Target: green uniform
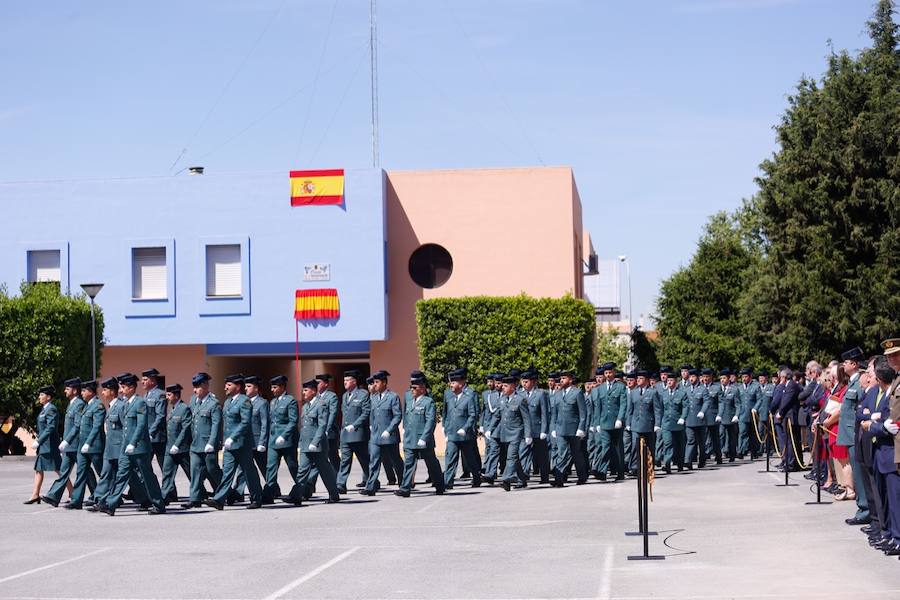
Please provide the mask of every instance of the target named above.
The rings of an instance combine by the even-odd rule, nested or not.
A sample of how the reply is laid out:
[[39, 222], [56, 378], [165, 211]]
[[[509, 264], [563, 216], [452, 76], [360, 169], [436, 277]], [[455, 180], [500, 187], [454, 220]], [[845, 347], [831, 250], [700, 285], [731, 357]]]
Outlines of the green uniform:
[[245, 475], [252, 504], [261, 504], [262, 488], [252, 458], [253, 444], [251, 424], [252, 404], [249, 398], [243, 394], [237, 394], [226, 398], [222, 412], [224, 425], [224, 451], [222, 479], [213, 496], [213, 501], [222, 504], [226, 502], [240, 468]]
[[106, 411], [103, 401], [95, 395], [86, 405], [82, 415], [79, 431], [76, 478], [73, 487], [70, 507], [82, 507], [86, 487], [96, 488], [96, 482], [103, 469], [103, 454], [105, 442], [104, 424]]
[[221, 447], [222, 437], [222, 411], [218, 401], [214, 394], [209, 393], [202, 400], [193, 394], [190, 404], [191, 412], [191, 441], [190, 452], [191, 474], [190, 502], [198, 502], [205, 498], [206, 494], [203, 481], [208, 480], [213, 490], [217, 489], [221, 481], [222, 473], [218, 461], [218, 451]]
[[165, 501], [175, 501], [178, 497], [175, 481], [178, 468], [182, 469], [189, 481], [191, 480], [190, 459], [191, 431], [192, 427], [192, 412], [187, 404], [179, 400], [166, 413], [167, 443], [170, 444], [163, 461], [163, 478], [161, 486], [161, 492]]

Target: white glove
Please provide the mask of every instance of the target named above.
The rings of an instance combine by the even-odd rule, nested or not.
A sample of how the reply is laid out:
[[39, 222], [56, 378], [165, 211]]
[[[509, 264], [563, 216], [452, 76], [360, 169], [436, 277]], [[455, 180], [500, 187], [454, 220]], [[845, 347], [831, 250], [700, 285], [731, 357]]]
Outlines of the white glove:
[[614, 426], [615, 429], [621, 429], [623, 425], [622, 421], [617, 419]]
[[381, 435], [382, 438], [386, 439], [390, 437], [390, 433], [387, 431], [383, 431]]
[[555, 439], [557, 438], [557, 433], [554, 429], [554, 431], [551, 431], [551, 437]]
[[722, 421], [722, 420], [721, 416], [717, 416], [715, 419], [716, 424], [717, 423], [721, 423]]
[[595, 433], [595, 427], [593, 426], [589, 426], [589, 432], [593, 433], [594, 431]]
[[31, 447], [31, 448], [35, 449], [39, 448], [40, 445], [38, 441], [36, 441], [36, 440], [32, 442]]
[[284, 443], [285, 441], [283, 437], [282, 436], [278, 436], [275, 441], [277, 445], [280, 445]]
[[479, 426], [479, 433], [484, 433], [484, 428], [483, 426]]
[[456, 431], [457, 435], [461, 436], [465, 436], [466, 432], [464, 428], [461, 428]]
[[205, 453], [210, 453], [214, 451], [214, 447], [210, 444], [206, 444], [204, 450]]
[[738, 416], [736, 415], [732, 417], [731, 422], [733, 423], [737, 423], [738, 421]]
[[492, 431], [488, 430], [484, 432], [485, 437], [490, 438], [491, 436], [491, 432]]
[[135, 446], [131, 444], [128, 444], [125, 449], [125, 453], [129, 455], [133, 454], [134, 450], [135, 450]]
[[83, 454], [88, 452], [90, 448], [89, 444], [86, 443], [81, 447], [80, 452]]
[[224, 446], [226, 449], [230, 449], [233, 443], [233, 439], [229, 437], [224, 441]]
[[260, 446], [257, 446], [256, 451], [261, 453], [266, 451], [266, 447], [262, 445], [258, 445]]
[[173, 455], [178, 453], [179, 449], [177, 445], [174, 445], [170, 448], [169, 453]]
[[65, 451], [69, 444], [66, 440], [64, 440], [59, 444], [58, 448], [61, 452]]
[[542, 432], [539, 437], [540, 437], [541, 440], [546, 440], [548, 436], [547, 435], [547, 434]]
[[751, 411], [753, 414], [758, 414], [758, 411], [755, 408], [751, 409]]
[[703, 415], [705, 414], [701, 411], [697, 413], [697, 418], [699, 419], [703, 419], [705, 415]]
[[683, 418], [679, 418], [677, 422], [678, 425], [683, 425], [685, 424], [685, 420]]
[[355, 431], [355, 427], [351, 424], [345, 427], [345, 431], [350, 432], [352, 432], [351, 433]]
[[533, 438], [529, 437], [526, 437], [525, 440], [525, 444], [529, 446], [532, 445], [533, 441]]
[[311, 443], [308, 447], [308, 450], [311, 451], [315, 452], [319, 450], [319, 446], [316, 445]]
[[893, 435], [897, 435], [898, 432], [900, 432], [900, 426], [891, 419], [887, 419], [883, 425], [886, 430]]
[[629, 432], [631, 431], [631, 427], [630, 426], [626, 426], [625, 429], [628, 433]]
[[576, 432], [576, 437], [582, 438], [586, 435], [584, 431], [579, 429]]
[[417, 442], [417, 447], [422, 448], [426, 447], [426, 443], [424, 440], [420, 439]]
[[661, 428], [659, 426], [655, 426], [654, 429], [654, 431], [655, 433], [660, 431]]

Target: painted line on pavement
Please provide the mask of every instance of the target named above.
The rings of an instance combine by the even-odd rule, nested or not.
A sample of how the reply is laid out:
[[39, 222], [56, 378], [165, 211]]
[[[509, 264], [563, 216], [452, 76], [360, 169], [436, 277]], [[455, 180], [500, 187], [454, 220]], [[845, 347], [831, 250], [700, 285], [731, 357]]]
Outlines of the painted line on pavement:
[[607, 546], [604, 556], [601, 571], [601, 579], [597, 597], [600, 600], [610, 600], [611, 596], [612, 574], [612, 568], [614, 556], [614, 550], [613, 546]]
[[306, 582], [338, 563], [350, 556], [362, 548], [361, 546], [356, 546], [344, 552], [299, 578], [295, 580], [263, 599], [264, 600], [276, 600]]
[[50, 569], [83, 559], [100, 553], [108, 550], [111, 548], [105, 547], [82, 555], [54, 563], [49, 564], [16, 574], [5, 577], [0, 579], [0, 584], [46, 570]]

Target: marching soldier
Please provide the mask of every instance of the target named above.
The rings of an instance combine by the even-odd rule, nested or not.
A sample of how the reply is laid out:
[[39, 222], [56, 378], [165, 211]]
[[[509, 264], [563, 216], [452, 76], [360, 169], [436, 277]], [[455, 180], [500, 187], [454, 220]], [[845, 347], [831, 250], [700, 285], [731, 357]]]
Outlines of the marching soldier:
[[759, 445], [754, 418], [757, 414], [753, 410], [757, 401], [759, 392], [759, 384], [752, 379], [753, 372], [751, 367], [743, 367], [740, 372], [741, 380], [737, 387], [739, 402], [737, 411], [738, 415], [738, 458], [742, 459], [748, 454], [754, 459], [759, 453]]
[[710, 405], [710, 400], [707, 388], [699, 383], [699, 373], [697, 369], [690, 369], [688, 373], [689, 379], [686, 390], [688, 406], [688, 413], [686, 421], [687, 428], [687, 445], [685, 453], [685, 464], [689, 471], [693, 469], [693, 460], [697, 460], [699, 469], [706, 466], [705, 440], [707, 429], [705, 417]]
[[[286, 393], [287, 377], [283, 375], [278, 375], [270, 379], [272, 398], [269, 408], [270, 420], [268, 435], [266, 482], [263, 492], [264, 502], [271, 502], [282, 494], [278, 482], [278, 473], [282, 459], [286, 463], [293, 482], [298, 482], [298, 439], [297, 435], [299, 415], [298, 403], [292, 396]], [[327, 456], [328, 448], [325, 443], [325, 451]], [[323, 397], [323, 403], [329, 403]]]
[[199, 507], [207, 495], [203, 481], [208, 480], [214, 491], [219, 487], [222, 475], [217, 454], [221, 444], [222, 412], [217, 398], [209, 389], [210, 376], [203, 371], [192, 377], [193, 395], [190, 402], [191, 418], [191, 434], [190, 455], [191, 471], [190, 480], [191, 484], [189, 501], [181, 505], [185, 508]]
[[[108, 403], [109, 407], [106, 413], [106, 438], [103, 456], [103, 468], [94, 495], [94, 502], [87, 510], [94, 512], [99, 511], [98, 505], [104, 501], [114, 486], [116, 474], [118, 470], [118, 462], [124, 446], [123, 437], [125, 399], [120, 398], [118, 381], [115, 377], [104, 380], [101, 384], [100, 395], [104, 402]], [[142, 486], [132, 478], [131, 485], [131, 490], [136, 500], [143, 504], [146, 500], [141, 491]]]
[[313, 467], [320, 475], [329, 495], [326, 503], [335, 503], [340, 500], [335, 473], [328, 458], [328, 444], [327, 429], [330, 418], [330, 404], [327, 398], [316, 393], [321, 380], [308, 380], [302, 384], [303, 406], [300, 419], [301, 423], [299, 444], [301, 453], [300, 463], [295, 480], [295, 484], [284, 501], [299, 506], [303, 499], [307, 499], [312, 495]]
[[436, 424], [436, 410], [433, 399], [426, 395], [428, 383], [424, 377], [411, 377], [412, 399], [407, 402], [404, 412], [403, 423], [404, 471], [402, 483], [394, 495], [408, 498], [413, 485], [417, 461], [421, 459], [425, 461], [429, 476], [434, 485], [436, 494], [441, 495], [445, 492], [444, 481], [439, 463], [434, 452], [435, 443], [433, 434]]
[[720, 397], [719, 414], [725, 439], [725, 454], [730, 462], [734, 462], [737, 456], [739, 420], [738, 413], [740, 406], [740, 397], [738, 386], [731, 383], [732, 370], [728, 368], [721, 370], [719, 375], [721, 392]]
[[253, 441], [251, 425], [252, 411], [252, 404], [249, 398], [242, 393], [244, 378], [242, 374], [228, 375], [225, 380], [225, 389], [226, 397], [222, 413], [224, 425], [224, 441], [223, 476], [213, 496], [205, 501], [206, 505], [218, 510], [223, 510], [225, 503], [234, 492], [232, 485], [237, 475], [238, 467], [244, 473], [250, 496], [250, 502], [246, 509], [256, 509], [261, 508], [262, 490], [252, 457]]
[[[243, 379], [246, 395], [250, 399], [252, 408], [251, 421], [252, 440], [251, 438], [252, 457], [261, 481], [266, 481], [267, 473], [267, 461], [268, 457], [267, 448], [269, 436], [269, 404], [259, 393], [259, 378], [255, 376], [248, 376]], [[242, 501], [246, 484], [246, 477], [241, 469], [234, 486], [236, 500]], [[263, 501], [267, 501], [264, 494]]]
[[156, 458], [159, 468], [163, 469], [167, 447], [166, 414], [167, 403], [163, 393], [158, 386], [160, 374], [155, 367], [142, 372], [141, 382], [147, 407], [149, 429], [153, 454]]
[[502, 375], [494, 373], [488, 376], [487, 386], [483, 393], [484, 408], [481, 414], [479, 430], [484, 435], [485, 445], [485, 458], [482, 479], [492, 486], [497, 478], [500, 455], [500, 446], [497, 438], [498, 432], [492, 431], [492, 425], [499, 407], [499, 399], [500, 395], [499, 388], [502, 381]]
[[344, 372], [344, 387], [345, 391], [342, 397], [342, 429], [340, 434], [341, 454], [340, 470], [337, 476], [337, 486], [339, 493], [347, 494], [347, 482], [352, 466], [354, 454], [363, 472], [363, 480], [355, 487], [365, 487], [369, 474], [369, 455], [368, 451], [370, 408], [370, 400], [367, 392], [357, 386], [361, 375], [359, 371], [354, 369]]
[[594, 468], [599, 479], [605, 482], [612, 460], [616, 475], [615, 480], [624, 480], [625, 465], [623, 436], [625, 419], [627, 407], [626, 386], [621, 382], [615, 379], [615, 364], [606, 362], [602, 367], [605, 381], [599, 384], [594, 390], [599, 403], [599, 415], [594, 417], [595, 428], [598, 433], [600, 441], [600, 448]]
[[596, 467], [599, 463], [599, 457], [602, 447], [600, 436], [599, 422], [601, 411], [602, 397], [604, 390], [601, 385], [603, 381], [603, 366], [598, 366], [595, 370], [595, 378], [589, 387], [585, 383], [585, 398], [588, 415], [587, 420], [588, 430], [587, 437], [589, 474], [599, 478]]
[[551, 431], [551, 437], [556, 440], [558, 451], [558, 463], [554, 469], [555, 481], [551, 484], [555, 487], [564, 487], [565, 481], [565, 473], [574, 461], [577, 474], [577, 484], [581, 485], [587, 482], [588, 470], [580, 447], [586, 434], [586, 422], [587, 412], [583, 392], [573, 385], [574, 373], [570, 371], [560, 373], [560, 380], [561, 388], [557, 404], [554, 410], [556, 430]]
[[71, 501], [64, 507], [68, 509], [81, 509], [83, 504], [85, 489], [91, 479], [95, 481], [102, 474], [105, 439], [104, 425], [106, 410], [102, 400], [96, 395], [97, 389], [97, 383], [94, 379], [83, 384], [81, 395], [86, 405], [82, 414], [79, 431], [76, 478], [70, 495]]
[[45, 471], [54, 471], [59, 475], [61, 458], [58, 447], [60, 442], [58, 428], [59, 415], [58, 410], [52, 402], [52, 398], [55, 393], [55, 388], [49, 384], [38, 389], [38, 401], [42, 407], [37, 419], [37, 437], [32, 443], [32, 449], [36, 449], [36, 457], [34, 467], [35, 474], [33, 491], [31, 497], [23, 504], [33, 504], [42, 502], [40, 493]]
[[359, 492], [363, 495], [374, 496], [380, 487], [379, 476], [383, 460], [389, 484], [396, 483], [397, 479], [391, 480], [390, 475], [401, 471], [402, 460], [399, 451], [400, 432], [399, 427], [402, 417], [402, 410], [399, 396], [394, 392], [387, 389], [389, 373], [381, 369], [370, 377], [373, 381], [370, 396], [371, 414], [370, 418], [369, 475], [365, 488]]
[[550, 406], [547, 392], [538, 387], [538, 376], [536, 372], [529, 370], [522, 374], [523, 395], [528, 407], [533, 440], [532, 444], [521, 444], [520, 449], [520, 459], [526, 476], [531, 473], [534, 464], [540, 477], [540, 483], [549, 483], [550, 466], [548, 444], [550, 428]]
[[[81, 378], [73, 378], [65, 381], [64, 394], [69, 401], [65, 414], [63, 436], [58, 448], [62, 455], [62, 459], [59, 476], [54, 482], [46, 495], [42, 497], [43, 501], [55, 507], [59, 505], [64, 489], [68, 489], [71, 499], [72, 485], [69, 478], [77, 463], [79, 430], [81, 421], [81, 417], [86, 405], [81, 397], [82, 383]], [[96, 482], [90, 474], [88, 484], [93, 493]]]
[[526, 487], [526, 474], [521, 464], [519, 450], [522, 443], [529, 445], [533, 444], [530, 419], [527, 406], [522, 396], [516, 392], [520, 378], [509, 375], [502, 379], [502, 393], [500, 397], [500, 410], [496, 412], [491, 427], [491, 431], [499, 431], [500, 454], [506, 456], [506, 465], [501, 477], [502, 486], [505, 491], [510, 491], [512, 483], [518, 482], [517, 487]]
[[632, 394], [636, 388], [636, 375], [633, 371], [626, 373], [622, 373], [622, 377], [626, 390], [624, 399], [626, 407], [625, 411], [623, 443], [624, 461], [623, 468], [627, 468], [627, 474], [633, 476], [634, 474], [630, 467], [634, 454], [634, 448], [632, 444], [631, 425], [633, 409]]
[[161, 488], [161, 494], [167, 504], [178, 500], [175, 478], [179, 467], [183, 470], [189, 482], [191, 477], [191, 460], [190, 455], [192, 420], [192, 413], [190, 407], [181, 400], [182, 386], [176, 383], [166, 387], [166, 400], [169, 406], [166, 411], [166, 425], [167, 431], [166, 438], [171, 445], [168, 449], [163, 464], [163, 478]]
[[671, 467], [673, 462], [680, 473], [683, 469], [686, 443], [685, 423], [687, 418], [689, 405], [686, 392], [679, 384], [676, 377], [671, 376], [666, 379], [666, 389], [662, 392], [663, 406], [662, 435], [664, 443], [664, 451], [662, 460], [666, 474], [671, 473]]
[[663, 407], [655, 386], [650, 385], [649, 373], [643, 370], [636, 372], [636, 382], [637, 386], [631, 395], [632, 401], [632, 414], [631, 425], [632, 447], [635, 449], [630, 467], [632, 471], [637, 471], [639, 467], [641, 439], [643, 440], [647, 451], [652, 455], [655, 451], [656, 445], [655, 435], [661, 430]]
[[474, 465], [473, 471], [472, 487], [479, 487], [481, 483], [481, 461], [477, 449], [474, 430], [478, 417], [477, 399], [473, 393], [465, 389], [466, 376], [464, 370], [458, 369], [448, 373], [449, 386], [444, 395], [443, 416], [443, 425], [446, 441], [444, 480], [445, 489], [453, 489], [456, 472], [461, 455], [465, 457], [468, 465]]
[[120, 392], [126, 400], [124, 411], [123, 441], [126, 445], [120, 456], [114, 486], [110, 493], [99, 507], [101, 511], [113, 517], [122, 500], [122, 495], [129, 481], [135, 482], [132, 472], [142, 480], [143, 489], [152, 505], [148, 512], [153, 515], [165, 513], [165, 507], [158, 482], [151, 466], [152, 447], [150, 441], [146, 405], [144, 399], [136, 394], [137, 388], [137, 376], [127, 373], [118, 377]]
[[[340, 405], [340, 400], [335, 392], [330, 389], [332, 378], [331, 374], [326, 373], [315, 375], [317, 383], [317, 395], [325, 401], [328, 405], [329, 417], [330, 421], [327, 426], [328, 446], [328, 459], [331, 463], [334, 471], [337, 472], [340, 466], [340, 458], [338, 452], [340, 445], [340, 438], [338, 428], [338, 420]], [[317, 470], [313, 467], [314, 481]]]
[[708, 409], [705, 414], [705, 419], [707, 427], [706, 444], [703, 450], [707, 458], [711, 458], [715, 457], [716, 464], [722, 464], [722, 457], [721, 438], [719, 429], [722, 419], [719, 413], [719, 407], [721, 388], [718, 383], [713, 381], [715, 373], [713, 369], [709, 368], [704, 368], [701, 372], [701, 383], [706, 388], [710, 400]]

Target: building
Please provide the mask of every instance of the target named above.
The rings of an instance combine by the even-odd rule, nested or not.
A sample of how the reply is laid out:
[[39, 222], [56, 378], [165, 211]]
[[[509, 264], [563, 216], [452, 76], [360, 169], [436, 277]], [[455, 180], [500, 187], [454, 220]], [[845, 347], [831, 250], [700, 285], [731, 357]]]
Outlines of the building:
[[[97, 282], [105, 284], [97, 299], [106, 323], [101, 369], [103, 376], [155, 367], [165, 374], [168, 382], [188, 383], [193, 372], [208, 370], [218, 393], [225, 375], [234, 371], [265, 376], [289, 373], [293, 393], [301, 380], [323, 371], [338, 375], [346, 368], [385, 369], [394, 374], [394, 388], [404, 388], [409, 371], [418, 366], [414, 306], [421, 298], [527, 294], [538, 297], [583, 296], [584, 247], [592, 247], [582, 228], [581, 202], [571, 168], [543, 168], [413, 171], [347, 170], [342, 205], [291, 207], [287, 172], [214, 174], [174, 177], [0, 184], [0, 196], [11, 235], [0, 240], [0, 280], [12, 291], [23, 281], [56, 280], [67, 293], [80, 293], [80, 283]], [[318, 323], [294, 322], [295, 291], [314, 288], [336, 288], [340, 305], [340, 318]], [[299, 332], [299, 363], [294, 355]]]

